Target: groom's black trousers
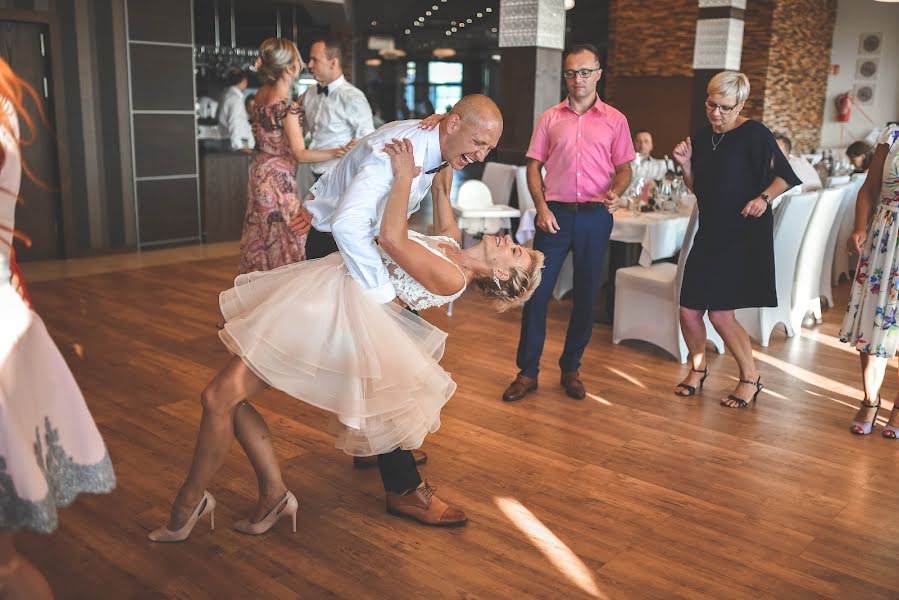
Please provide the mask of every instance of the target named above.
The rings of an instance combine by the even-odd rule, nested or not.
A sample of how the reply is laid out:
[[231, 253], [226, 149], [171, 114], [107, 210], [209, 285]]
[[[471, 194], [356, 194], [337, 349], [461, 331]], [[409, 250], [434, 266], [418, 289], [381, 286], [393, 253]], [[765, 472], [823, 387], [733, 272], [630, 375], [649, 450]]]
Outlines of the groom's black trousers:
[[[378, 455], [378, 464], [385, 492], [402, 493], [416, 488], [422, 483], [412, 452], [407, 450], [397, 449], [387, 454]], [[305, 247], [307, 259], [322, 258], [339, 250], [332, 235], [312, 228], [308, 234]]]

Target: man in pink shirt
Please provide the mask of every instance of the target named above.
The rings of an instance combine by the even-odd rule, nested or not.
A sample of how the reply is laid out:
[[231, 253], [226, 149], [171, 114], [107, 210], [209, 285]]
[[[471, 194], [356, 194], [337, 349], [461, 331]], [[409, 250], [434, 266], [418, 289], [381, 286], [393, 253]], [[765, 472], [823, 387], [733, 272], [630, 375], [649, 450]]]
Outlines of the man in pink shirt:
[[[537, 210], [534, 248], [545, 254], [545, 267], [541, 284], [523, 309], [520, 339], [517, 355], [519, 374], [503, 395], [504, 401], [515, 401], [536, 390], [540, 359], [544, 345], [548, 304], [562, 265], [568, 253], [573, 252], [574, 280], [573, 305], [563, 353], [560, 359], [561, 383], [570, 397], [584, 399], [585, 391], [578, 372], [582, 355], [592, 333], [592, 313], [613, 221], [612, 215], [631, 180], [630, 162], [636, 157], [627, 121], [623, 114], [599, 99], [596, 88], [602, 72], [597, 49], [588, 43], [572, 47], [565, 55], [563, 71], [568, 91], [566, 100], [542, 114], [534, 130], [528, 151], [527, 182]], [[540, 174], [543, 166], [546, 170], [545, 177]]]

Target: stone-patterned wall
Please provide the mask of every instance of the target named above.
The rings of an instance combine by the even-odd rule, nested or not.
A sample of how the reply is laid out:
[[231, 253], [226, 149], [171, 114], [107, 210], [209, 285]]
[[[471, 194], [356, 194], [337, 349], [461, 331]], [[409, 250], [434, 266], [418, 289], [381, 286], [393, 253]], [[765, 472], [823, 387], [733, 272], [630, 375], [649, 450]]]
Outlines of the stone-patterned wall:
[[611, 0], [609, 4], [609, 49], [608, 68], [603, 72], [606, 77], [606, 98], [614, 102], [615, 79], [625, 77], [664, 77], [668, 76], [693, 77], [692, 65], [698, 7], [697, 0], [665, 0], [665, 11], [660, 11], [659, 3], [642, 0]]
[[750, 80], [750, 95], [743, 110], [742, 115], [752, 119], [763, 120], [764, 115], [763, 111], [767, 86], [767, 76], [770, 58], [772, 20], [775, 8], [775, 0], [753, 0], [748, 2], [745, 13], [744, 36], [740, 69]]
[[823, 117], [832, 42], [836, 18], [836, 0], [780, 0], [773, 14], [771, 41], [764, 99], [764, 123], [773, 130], [785, 132], [792, 139], [793, 147], [801, 151], [811, 150], [819, 146]]

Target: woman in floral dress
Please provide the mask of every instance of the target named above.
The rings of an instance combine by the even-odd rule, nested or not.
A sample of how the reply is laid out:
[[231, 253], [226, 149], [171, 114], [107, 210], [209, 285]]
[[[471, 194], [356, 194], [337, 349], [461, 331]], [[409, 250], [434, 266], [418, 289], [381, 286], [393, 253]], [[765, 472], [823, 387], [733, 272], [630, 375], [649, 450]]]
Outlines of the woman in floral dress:
[[342, 156], [346, 151], [345, 147], [327, 150], [311, 150], [305, 148], [301, 123], [302, 109], [297, 103], [289, 101], [288, 95], [292, 84], [299, 76], [302, 69], [300, 54], [293, 42], [279, 38], [269, 38], [262, 43], [259, 50], [258, 73], [264, 82], [256, 97], [256, 104], [249, 116], [252, 123], [256, 148], [250, 168], [248, 187], [248, 203], [241, 240], [239, 274], [270, 270], [280, 266], [297, 262], [305, 258], [304, 239], [295, 235], [287, 225], [299, 210], [300, 203], [296, 188], [296, 172], [298, 163], [321, 162]]
[[[860, 353], [865, 397], [851, 425], [852, 434], [866, 435], [872, 432], [881, 401], [879, 393], [888, 360], [897, 354], [899, 343], [899, 327], [896, 320], [899, 307], [899, 251], [899, 161], [899, 127], [894, 124], [883, 131], [879, 137], [866, 181], [859, 191], [856, 203], [855, 228], [847, 243], [848, 251], [861, 254], [847, 312], [840, 331], [841, 341], [851, 343]], [[884, 438], [896, 439], [899, 434], [899, 396], [897, 396], [888, 422], [883, 431]], [[867, 220], [875, 203], [878, 207], [870, 226], [866, 231]]]

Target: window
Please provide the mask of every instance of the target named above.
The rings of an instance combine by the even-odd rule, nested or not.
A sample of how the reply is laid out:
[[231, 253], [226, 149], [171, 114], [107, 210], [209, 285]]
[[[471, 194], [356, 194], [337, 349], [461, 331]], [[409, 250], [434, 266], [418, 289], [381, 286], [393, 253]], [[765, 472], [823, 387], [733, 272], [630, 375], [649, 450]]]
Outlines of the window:
[[428, 69], [429, 97], [436, 113], [443, 114], [447, 112], [447, 108], [452, 106], [462, 98], [462, 87], [463, 67], [462, 63], [442, 62], [429, 62]]

